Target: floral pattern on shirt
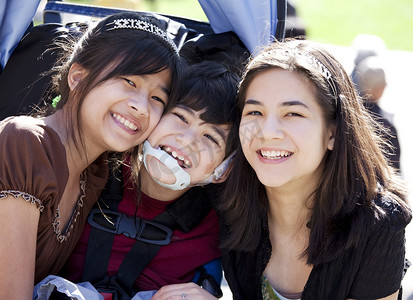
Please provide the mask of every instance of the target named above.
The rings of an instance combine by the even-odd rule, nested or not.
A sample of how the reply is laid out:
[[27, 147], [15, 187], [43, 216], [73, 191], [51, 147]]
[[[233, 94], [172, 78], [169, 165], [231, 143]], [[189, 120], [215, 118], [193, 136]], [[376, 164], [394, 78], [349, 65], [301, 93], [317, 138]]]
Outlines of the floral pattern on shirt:
[[271, 285], [265, 275], [264, 274], [261, 278], [261, 287], [263, 298], [261, 299], [266, 300], [280, 300], [280, 299], [275, 293]]

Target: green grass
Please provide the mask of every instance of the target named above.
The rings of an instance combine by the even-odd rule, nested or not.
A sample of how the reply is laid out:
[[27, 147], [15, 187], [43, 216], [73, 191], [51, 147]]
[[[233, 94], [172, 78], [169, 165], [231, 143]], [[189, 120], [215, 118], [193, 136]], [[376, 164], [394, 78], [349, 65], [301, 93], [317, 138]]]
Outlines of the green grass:
[[[303, 19], [307, 29], [307, 34], [310, 39], [340, 45], [349, 46], [356, 35], [361, 33], [372, 34], [380, 36], [387, 45], [389, 49], [396, 50], [400, 50], [413, 51], [413, 0], [397, 0], [393, 1], [385, 0], [295, 0], [299, 16]], [[142, 0], [142, 10], [151, 11], [191, 18], [206, 21], [207, 19], [200, 5], [197, 0]]]
[[201, 6], [197, 0], [144, 0], [142, 4], [144, 10], [149, 11], [155, 11], [161, 13], [200, 20], [203, 21], [208, 21], [208, 20]]
[[394, 1], [382, 0], [301, 0], [297, 4], [298, 14], [304, 21], [307, 26], [308, 36], [312, 39], [340, 45], [350, 45], [354, 37], [358, 34], [363, 33], [376, 35], [382, 38], [389, 49], [413, 51], [413, 35], [411, 31], [413, 27], [413, 0], [400, 0]]
[[[384, 40], [389, 49], [400, 50], [413, 51], [413, 0], [398, 0], [394, 1], [384, 0], [295, 0], [299, 16], [302, 18], [307, 27], [307, 34], [310, 39], [340, 45], [349, 46], [356, 35], [361, 33], [372, 34], [379, 36]], [[143, 5], [146, 10], [157, 11], [164, 13], [199, 19], [203, 20], [207, 20], [197, 0], [155, 0], [153, 6], [151, 0], [144, 0]]]

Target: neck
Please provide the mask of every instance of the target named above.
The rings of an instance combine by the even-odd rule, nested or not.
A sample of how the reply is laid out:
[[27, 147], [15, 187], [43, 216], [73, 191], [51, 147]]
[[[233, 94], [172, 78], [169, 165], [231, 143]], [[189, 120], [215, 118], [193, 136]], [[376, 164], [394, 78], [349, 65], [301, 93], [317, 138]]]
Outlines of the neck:
[[151, 176], [147, 171], [143, 164], [140, 170], [142, 192], [148, 196], [155, 199], [162, 201], [169, 201], [174, 200], [178, 198], [184, 194], [189, 188], [189, 187], [185, 189], [181, 190], [172, 190], [162, 186], [155, 182]]
[[319, 183], [321, 176], [321, 168], [319, 168], [310, 176], [306, 176], [299, 178], [288, 184], [276, 187], [265, 187], [269, 203], [269, 221], [273, 220], [277, 224], [290, 229], [295, 230], [305, 227], [310, 220], [312, 211], [311, 210], [314, 192], [319, 185]]
[[270, 206], [268, 216], [269, 226], [273, 225], [277, 228], [294, 233], [301, 229], [306, 227], [306, 225], [310, 219], [311, 212], [305, 203], [300, 202], [294, 203], [288, 203], [288, 199], [282, 199], [286, 201], [270, 201]]
[[273, 254], [277, 253], [282, 255], [300, 257], [307, 247], [309, 242], [310, 229], [306, 226], [311, 216], [311, 211], [309, 208], [309, 204], [305, 197], [297, 195], [286, 197], [280, 197], [280, 195], [267, 191], [269, 203], [268, 221], [270, 241], [271, 241]]
[[266, 191], [269, 203], [269, 210], [268, 214], [269, 222], [274, 224], [279, 228], [283, 228], [286, 230], [296, 231], [306, 226], [311, 216], [311, 198], [308, 198], [312, 191], [306, 191], [302, 189], [301, 190], [296, 188], [288, 191], [282, 188], [270, 188], [266, 187]]
[[[88, 147], [87, 143], [83, 147], [80, 143], [80, 138], [75, 139], [75, 138], [68, 129], [67, 116], [62, 109], [49, 116], [45, 117], [45, 123], [56, 131], [65, 147], [66, 151], [66, 158], [70, 176], [77, 176], [81, 174], [94, 160], [102, 154], [102, 152], [94, 151], [91, 150], [92, 147]], [[77, 134], [76, 130], [74, 134]], [[76, 145], [76, 140], [78, 142]]]

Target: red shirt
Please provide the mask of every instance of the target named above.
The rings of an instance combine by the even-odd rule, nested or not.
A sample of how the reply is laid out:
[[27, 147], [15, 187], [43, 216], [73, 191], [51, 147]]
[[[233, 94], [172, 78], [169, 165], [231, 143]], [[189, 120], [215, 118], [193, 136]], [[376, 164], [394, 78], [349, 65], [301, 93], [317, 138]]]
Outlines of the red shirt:
[[[219, 257], [220, 253], [218, 246], [219, 240], [219, 231], [218, 218], [214, 210], [211, 211], [198, 226], [188, 233], [184, 233], [178, 229], [174, 231], [169, 245], [162, 246], [158, 253], [142, 272], [135, 283], [136, 287], [141, 291], [158, 289], [163, 286], [169, 284], [190, 282], [194, 276], [196, 269], [206, 263]], [[65, 269], [65, 277], [70, 280], [75, 282], [79, 282], [82, 276], [87, 247], [87, 243], [90, 232], [90, 225], [86, 224], [81, 237], [75, 249], [67, 262]], [[111, 255], [107, 272], [109, 276], [116, 273], [126, 255], [132, 247], [136, 240], [127, 237], [123, 235], [116, 235], [113, 243]], [[174, 201], [160, 201], [149, 197], [142, 193], [141, 198], [141, 202], [136, 215], [144, 219], [150, 220], [164, 211], [167, 205]], [[135, 216], [136, 200], [136, 190], [130, 182], [125, 185], [123, 198], [118, 207], [119, 211], [129, 216]], [[129, 170], [125, 167], [123, 173], [126, 179]]]

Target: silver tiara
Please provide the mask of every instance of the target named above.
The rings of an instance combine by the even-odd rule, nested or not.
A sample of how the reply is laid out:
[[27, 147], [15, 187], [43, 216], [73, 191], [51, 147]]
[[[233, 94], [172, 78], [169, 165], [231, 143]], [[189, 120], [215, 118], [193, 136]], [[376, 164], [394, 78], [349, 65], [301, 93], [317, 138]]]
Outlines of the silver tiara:
[[134, 29], [143, 31], [154, 34], [160, 38], [164, 41], [169, 44], [169, 46], [173, 49], [174, 53], [178, 55], [178, 50], [176, 45], [168, 36], [166, 32], [157, 26], [148, 22], [136, 19], [117, 19], [107, 25], [113, 25], [113, 27], [107, 30], [124, 29]]
[[310, 64], [321, 73], [326, 80], [330, 80], [332, 77], [331, 73], [327, 67], [320, 61], [312, 55], [308, 53], [302, 54], [300, 52], [300, 55], [305, 57], [308, 63]]
[[339, 99], [337, 91], [336, 86], [333, 79], [332, 80], [332, 75], [329, 69], [319, 60], [311, 54], [309, 53], [302, 53], [297, 51], [296, 55], [300, 55], [300, 56], [305, 58], [307, 62], [311, 65], [319, 72], [320, 72], [325, 79], [328, 84], [329, 85], [337, 106], [338, 104]]
[[309, 64], [319, 72], [321, 73], [326, 80], [330, 80], [332, 77], [332, 75], [329, 69], [319, 60], [311, 54], [309, 53], [302, 53], [304, 52], [297, 50], [299, 49], [273, 49], [268, 53], [276, 53], [276, 55], [283, 55], [288, 57], [291, 56], [304, 58], [308, 64]]
[[[290, 48], [291, 49], [283, 49], [275, 48], [267, 52], [268, 55], [274, 55], [278, 56], [283, 55], [287, 57], [287, 58], [292, 56], [297, 58], [298, 57], [303, 59], [316, 70], [321, 73], [324, 78], [328, 84], [330, 88], [337, 105], [338, 97], [337, 89], [336, 88], [331, 71], [318, 59], [316, 57], [309, 53]], [[254, 64], [254, 60], [253, 58], [252, 64]]]

